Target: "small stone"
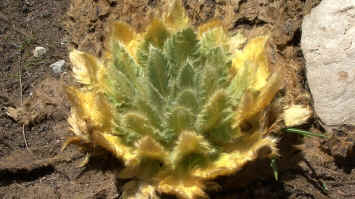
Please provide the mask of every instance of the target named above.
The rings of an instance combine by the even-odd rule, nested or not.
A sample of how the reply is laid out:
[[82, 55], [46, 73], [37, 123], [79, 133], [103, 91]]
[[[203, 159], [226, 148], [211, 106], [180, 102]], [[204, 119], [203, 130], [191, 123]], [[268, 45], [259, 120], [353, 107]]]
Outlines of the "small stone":
[[61, 73], [63, 71], [63, 67], [65, 64], [65, 60], [60, 60], [56, 62], [50, 65], [50, 66], [54, 72], [55, 73]]
[[310, 15], [305, 16], [302, 26], [302, 32], [301, 45], [306, 62], [306, 71], [308, 83], [314, 100], [314, 104], [315, 112], [326, 125], [341, 125], [346, 124], [351, 125], [355, 125], [355, 54], [355, 0], [349, 0], [336, 1], [332, 0], [323, 0], [317, 7], [312, 10]]
[[33, 51], [33, 56], [36, 57], [40, 57], [44, 55], [45, 53], [46, 55], [47, 49], [46, 48], [40, 46], [36, 47]]

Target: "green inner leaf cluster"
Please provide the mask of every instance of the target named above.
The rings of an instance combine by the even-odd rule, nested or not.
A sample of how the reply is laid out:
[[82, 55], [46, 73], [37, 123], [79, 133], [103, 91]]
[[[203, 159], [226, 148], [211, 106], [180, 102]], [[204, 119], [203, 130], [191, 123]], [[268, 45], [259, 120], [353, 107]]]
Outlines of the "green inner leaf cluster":
[[213, 32], [208, 32], [199, 41], [193, 29], [188, 28], [172, 35], [164, 34], [165, 41], [157, 41], [152, 35], [148, 34], [147, 38], [141, 45], [137, 52], [137, 63], [126, 51], [124, 45], [119, 42], [113, 44], [113, 61], [109, 68], [107, 81], [110, 88], [106, 95], [114, 106], [115, 118], [115, 135], [120, 136], [124, 143], [129, 146], [133, 146], [140, 139], [145, 136], [151, 136], [168, 151], [173, 151], [179, 136], [183, 131], [191, 131], [204, 137], [210, 144], [210, 151], [202, 155], [195, 152], [188, 155], [180, 161], [189, 168], [190, 164], [204, 163], [206, 159], [216, 157], [216, 151], [225, 144], [231, 142], [237, 132], [231, 126], [234, 110], [238, 104], [246, 81], [245, 74], [231, 78], [229, 71], [231, 66], [228, 52], [213, 39]]

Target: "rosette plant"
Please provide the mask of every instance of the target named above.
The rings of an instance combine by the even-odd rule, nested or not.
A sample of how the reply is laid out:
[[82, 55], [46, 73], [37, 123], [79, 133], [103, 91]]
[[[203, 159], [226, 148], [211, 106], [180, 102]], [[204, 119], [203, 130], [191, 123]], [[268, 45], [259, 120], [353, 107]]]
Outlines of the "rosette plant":
[[[190, 199], [206, 196], [204, 189], [207, 183], [219, 176], [229, 175], [238, 171], [247, 163], [263, 156], [270, 157], [277, 155], [277, 140], [269, 135], [268, 108], [280, 87], [280, 72], [277, 66], [271, 68], [265, 51], [268, 37], [262, 36], [251, 39], [245, 43], [241, 35], [231, 36], [224, 30], [220, 21], [213, 20], [196, 28], [190, 25], [181, 2], [177, 0], [172, 3], [171, 8], [161, 19], [153, 19], [144, 32], [136, 33], [133, 28], [122, 22], [113, 23], [107, 45], [108, 49], [100, 59], [76, 49], [70, 53], [70, 59], [73, 65], [73, 76], [82, 86], [67, 87], [67, 92], [72, 105], [71, 114], [68, 120], [75, 135], [67, 141], [65, 145], [72, 143], [99, 146], [111, 152], [114, 156], [123, 161], [125, 167], [117, 177], [137, 179], [125, 185], [123, 198], [155, 198], [160, 193], [173, 194], [179, 198]], [[245, 46], [240, 49], [242, 42]]]

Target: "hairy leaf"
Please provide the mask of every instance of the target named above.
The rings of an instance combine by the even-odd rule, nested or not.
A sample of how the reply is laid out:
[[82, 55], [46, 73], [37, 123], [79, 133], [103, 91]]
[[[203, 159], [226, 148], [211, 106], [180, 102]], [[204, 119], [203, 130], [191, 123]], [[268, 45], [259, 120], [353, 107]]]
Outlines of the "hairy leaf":
[[203, 108], [197, 117], [197, 119], [196, 126], [200, 133], [201, 132], [205, 132], [214, 127], [218, 122], [222, 121], [228, 106], [228, 98], [225, 91], [223, 90], [219, 90], [215, 92], [211, 98], [209, 98], [207, 103]]
[[192, 59], [196, 56], [196, 52], [198, 48], [198, 43], [197, 36], [194, 31], [190, 28], [189, 28], [177, 33], [170, 38], [166, 41], [164, 47], [164, 51], [166, 54], [170, 63], [172, 63], [173, 67], [171, 67], [170, 75], [175, 76], [179, 70], [187, 60], [188, 59]]
[[168, 92], [168, 82], [169, 78], [168, 74], [169, 70], [168, 66], [168, 62], [166, 58], [162, 52], [159, 49], [152, 47], [150, 49], [148, 64], [147, 69], [147, 73], [149, 80], [152, 84], [159, 92], [162, 96], [167, 96]]

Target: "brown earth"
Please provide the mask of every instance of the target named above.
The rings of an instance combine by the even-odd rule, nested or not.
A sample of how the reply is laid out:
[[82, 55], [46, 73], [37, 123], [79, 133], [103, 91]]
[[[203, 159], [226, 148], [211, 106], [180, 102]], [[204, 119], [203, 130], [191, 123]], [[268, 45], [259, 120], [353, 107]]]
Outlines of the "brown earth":
[[[85, 50], [97, 55], [101, 54], [108, 24], [112, 21], [118, 19], [128, 22], [141, 31], [153, 15], [165, 9], [166, 3], [160, 0], [72, 0], [73, 4], [63, 0], [0, 0], [0, 7], [0, 171], [0, 198], [109, 198], [119, 198], [121, 187], [125, 183], [114, 178], [114, 170], [121, 168], [121, 163], [108, 155], [103, 158], [93, 158], [86, 167], [77, 168], [85, 158], [85, 154], [76, 147], [68, 147], [64, 152], [60, 150], [65, 139], [71, 135], [66, 120], [69, 108], [61, 87], [64, 83], [72, 81], [67, 56], [68, 52], [67, 47]], [[298, 199], [312, 198], [317, 199], [325, 198], [344, 199], [355, 198], [355, 152], [354, 148], [355, 128], [345, 126], [335, 129], [323, 128], [315, 115], [309, 123], [301, 127], [316, 132], [325, 133], [330, 139], [323, 139], [312, 137], [304, 139], [304, 143], [297, 147], [302, 151], [289, 151], [280, 160], [279, 180], [275, 181], [270, 176], [259, 179], [242, 188], [236, 189], [234, 185], [238, 176], [218, 179], [219, 183], [225, 185], [222, 190], [210, 193], [211, 198], [229, 199], [234, 198], [281, 198]], [[223, 19], [225, 27], [232, 33], [240, 31], [249, 37], [265, 33], [271, 33], [272, 61], [283, 63], [285, 70], [285, 88], [281, 93], [284, 97], [284, 104], [295, 103], [313, 105], [304, 76], [304, 59], [300, 48], [301, 26], [302, 18], [321, 0], [237, 0], [233, 1], [221, 0], [203, 0], [199, 1], [185, 0], [184, 4], [190, 18], [195, 25], [201, 24], [211, 18], [216, 17]], [[49, 65], [62, 58], [67, 61], [63, 73], [55, 75]], [[47, 47], [48, 51], [43, 57], [34, 58], [31, 51], [37, 46]], [[302, 140], [300, 136], [288, 134], [280, 141], [283, 148], [287, 148], [289, 140]], [[257, 173], [270, 173], [271, 170], [266, 163], [265, 170]]]

